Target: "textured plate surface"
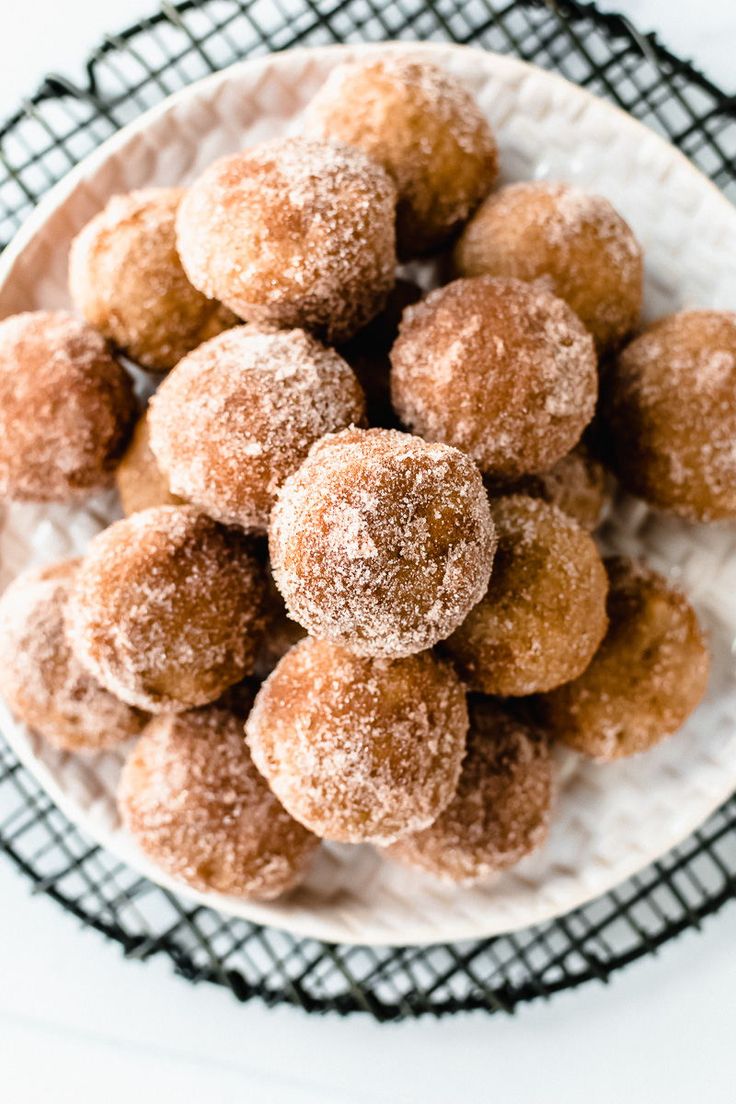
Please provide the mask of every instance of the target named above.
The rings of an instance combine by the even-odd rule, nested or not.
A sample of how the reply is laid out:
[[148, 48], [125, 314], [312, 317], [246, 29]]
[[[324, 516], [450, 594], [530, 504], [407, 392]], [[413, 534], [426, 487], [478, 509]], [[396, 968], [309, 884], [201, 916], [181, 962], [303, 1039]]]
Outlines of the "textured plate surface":
[[[682, 585], [694, 601], [710, 636], [715, 661], [708, 698], [681, 732], [648, 755], [608, 767], [584, 763], [571, 754], [560, 757], [559, 793], [548, 847], [509, 872], [476, 889], [450, 889], [381, 861], [371, 849], [324, 848], [306, 885], [282, 902], [262, 906], [212, 894], [197, 894], [173, 882], [144, 859], [118, 825], [113, 796], [122, 753], [74, 757], [53, 752], [0, 707], [2, 731], [64, 812], [90, 835], [148, 877], [226, 912], [327, 940], [358, 943], [422, 943], [483, 936], [524, 927], [563, 913], [607, 890], [681, 841], [736, 788], [736, 698], [732, 646], [736, 632], [736, 527], [698, 527], [656, 517], [639, 503], [621, 502], [605, 536], [610, 547], [642, 556]], [[553, 178], [569, 180], [608, 196], [630, 222], [644, 246], [647, 260], [646, 313], [650, 317], [684, 306], [732, 307], [736, 302], [736, 211], [675, 149], [624, 114], [561, 79], [512, 59], [450, 45], [411, 46], [452, 70], [474, 91], [499, 137], [504, 179]], [[54, 189], [27, 222], [0, 263], [0, 317], [19, 310], [68, 305], [66, 263], [70, 239], [113, 193], [147, 185], [187, 182], [217, 156], [263, 138], [299, 129], [299, 113], [334, 64], [346, 57], [387, 47], [333, 47], [276, 55], [235, 66], [177, 94], [107, 142]], [[13, 505], [0, 517], [0, 588], [25, 566], [75, 553], [119, 511], [113, 495], [75, 509]]]

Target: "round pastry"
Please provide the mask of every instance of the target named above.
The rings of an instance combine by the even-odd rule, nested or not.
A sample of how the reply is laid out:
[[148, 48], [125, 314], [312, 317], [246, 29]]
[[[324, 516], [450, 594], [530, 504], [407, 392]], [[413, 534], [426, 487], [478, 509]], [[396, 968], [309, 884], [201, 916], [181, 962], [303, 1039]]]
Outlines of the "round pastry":
[[182, 499], [169, 490], [168, 481], [162, 474], [150, 447], [150, 429], [147, 411], [138, 420], [129, 445], [115, 473], [115, 479], [122, 506], [126, 516], [153, 506], [182, 504]]
[[74, 239], [70, 252], [69, 283], [73, 303], [86, 320], [135, 362], [153, 371], [162, 372], [172, 368], [189, 350], [238, 321], [233, 314], [219, 303], [207, 298], [189, 283], [176, 250], [176, 214], [185, 190], [177, 188], [150, 188], [112, 197], [102, 212], [95, 216]]
[[617, 343], [636, 326], [641, 309], [643, 288], [643, 253], [630, 228], [607, 199], [567, 184], [541, 180], [509, 184], [488, 197], [463, 231], [454, 252], [455, 269], [460, 276], [489, 275], [541, 282], [572, 308], [602, 348]]
[[606, 573], [592, 538], [558, 508], [543, 501], [523, 496], [510, 496], [492, 501], [492, 513], [499, 538], [491, 583], [485, 596], [469, 613], [462, 625], [445, 644], [470, 689], [501, 696], [524, 696], [554, 688], [576, 677], [588, 666], [606, 631]]
[[0, 692], [16, 717], [33, 729], [58, 749], [71, 752], [87, 749], [99, 750], [136, 735], [147, 721], [145, 715], [116, 698], [96, 682], [81, 666], [70, 649], [65, 633], [64, 612], [80, 561], [73, 559], [45, 567], [26, 570], [9, 585], [0, 599]]
[[547, 741], [537, 732], [513, 716], [499, 704], [490, 699], [471, 697], [468, 702], [470, 718], [467, 751], [455, 796], [433, 824], [421, 831], [405, 836], [385, 850], [388, 856], [447, 882], [470, 885], [515, 864], [543, 844], [547, 836], [552, 796], [552, 767]]
[[468, 717], [464, 690], [451, 668], [427, 653], [392, 661], [358, 657], [329, 643], [308, 638], [293, 647], [262, 686], [245, 727], [254, 762], [286, 809], [299, 821], [324, 839], [355, 843], [364, 842], [385, 843], [429, 825], [449, 803], [455, 791], [465, 750]]
[[451, 74], [421, 59], [395, 55], [340, 65], [334, 69], [308, 109], [305, 123], [308, 133], [341, 140], [359, 148], [382, 165], [394, 179], [398, 188], [397, 233], [400, 256], [412, 257], [438, 249], [466, 219], [494, 184], [498, 169], [497, 146], [489, 126], [471, 94]]
[[454, 449], [395, 431], [350, 429], [324, 438], [311, 449], [307, 460], [283, 485], [272, 515], [270, 549], [273, 574], [291, 616], [316, 637], [333, 641], [360, 655], [398, 657], [418, 652], [449, 635], [486, 591], [494, 552], [494, 531], [483, 483], [471, 460]]
[[701, 310], [673, 314], [651, 325], [622, 351], [606, 378], [603, 405], [611, 464], [625, 488], [657, 507], [692, 520], [709, 521], [736, 517], [736, 313]]
[[388, 428], [398, 428], [398, 421], [391, 405], [390, 386], [390, 350], [397, 337], [403, 311], [421, 298], [422, 292], [417, 284], [399, 277], [389, 295], [385, 308], [375, 319], [349, 342], [340, 348], [340, 353], [353, 369], [365, 394], [367, 420], [370, 426]]
[[650, 569], [619, 556], [605, 561], [610, 583], [607, 606], [609, 629], [589, 668], [578, 679], [538, 699], [539, 713], [551, 735], [580, 752], [600, 760], [609, 761], [648, 750], [680, 727], [699, 704], [707, 688], [710, 655], [693, 609], [683, 595]]
[[458, 280], [430, 293], [424, 300], [404, 312], [399, 337], [392, 350], [391, 392], [393, 404], [403, 423], [424, 438], [451, 444], [470, 455], [484, 472], [498, 479], [512, 479], [528, 473], [546, 470], [574, 447], [593, 415], [597, 394], [597, 370], [593, 341], [569, 306], [542, 287], [512, 279], [478, 278]]
[[273, 140], [216, 161], [194, 184], [181, 202], [177, 222], [178, 249], [188, 277], [205, 295], [218, 298], [247, 321], [308, 329], [332, 342], [348, 339], [381, 310], [395, 277], [395, 186], [383, 169], [358, 150], [339, 143], [293, 137]]
[[116, 465], [126, 445], [137, 411], [131, 380], [120, 364], [113, 359], [101, 335], [65, 311], [37, 311], [11, 316], [0, 323], [0, 499], [68, 502], [111, 484]]
[[154, 712], [179, 711], [215, 700], [222, 692], [251, 671], [261, 629], [265, 579], [247, 538], [239, 531], [225, 529], [190, 506], [151, 508], [114, 523], [92, 541], [78, 574], [67, 611], [67, 626], [70, 640], [80, 662], [103, 685], [126, 702]]
[[118, 791], [118, 804], [123, 822], [145, 854], [161, 868], [197, 889], [256, 899], [271, 899], [296, 885], [303, 877], [320, 842], [282, 808], [254, 766], [243, 737], [242, 719], [231, 710], [211, 706], [196, 710], [157, 717], [150, 722], [124, 766]]
[[217, 520], [255, 531], [265, 531], [278, 488], [305, 458], [311, 445], [325, 434], [362, 420], [364, 412], [364, 396], [352, 370], [333, 349], [327, 348], [303, 330], [276, 331], [244, 326], [229, 330], [196, 349], [175, 367], [150, 402], [151, 447], [173, 490]]
[[592, 454], [587, 445], [581, 442], [569, 453], [561, 459], [547, 472], [525, 476], [513, 484], [490, 489], [492, 494], [522, 494], [541, 499], [558, 507], [587, 531], [593, 532], [603, 521], [610, 503], [609, 481], [602, 463]]

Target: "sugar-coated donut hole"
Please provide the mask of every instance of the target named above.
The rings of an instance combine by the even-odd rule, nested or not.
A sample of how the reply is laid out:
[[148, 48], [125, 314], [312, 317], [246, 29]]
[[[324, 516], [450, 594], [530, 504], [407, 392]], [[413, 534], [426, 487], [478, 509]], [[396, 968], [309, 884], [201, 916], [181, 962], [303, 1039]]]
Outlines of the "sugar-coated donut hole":
[[547, 740], [541, 733], [519, 719], [494, 699], [471, 696], [468, 701], [470, 722], [467, 749], [455, 797], [429, 828], [404, 836], [384, 851], [388, 857], [452, 883], [472, 885], [515, 864], [543, 844], [547, 835], [552, 799], [552, 767]]
[[115, 479], [123, 511], [127, 515], [152, 507], [166, 505], [178, 505], [183, 503], [183, 499], [171, 492], [166, 477], [162, 474], [150, 447], [150, 430], [147, 411], [137, 421], [129, 444], [116, 470]]
[[319, 841], [285, 812], [254, 766], [243, 737], [243, 722], [238, 713], [215, 705], [183, 713], [162, 715], [151, 721], [125, 763], [119, 787], [118, 802], [123, 823], [149, 858], [173, 876], [198, 889], [257, 899], [271, 899], [292, 888], [303, 878]]
[[185, 276], [176, 248], [176, 214], [185, 190], [178, 188], [148, 188], [113, 197], [73, 240], [70, 253], [69, 282], [73, 303], [86, 320], [129, 357], [151, 371], [163, 372], [173, 367], [192, 348], [238, 321], [231, 311], [197, 291]]
[[127, 443], [138, 410], [130, 377], [112, 355], [101, 335], [66, 311], [36, 311], [15, 315], [0, 321], [0, 499], [49, 502], [71, 502], [111, 484], [117, 463]]
[[635, 327], [641, 310], [643, 281], [642, 251], [630, 228], [608, 200], [568, 184], [545, 181], [527, 181], [508, 185], [488, 197], [465, 228], [454, 250], [455, 271], [462, 276], [490, 275], [540, 281], [575, 310], [600, 347], [616, 345]]
[[710, 655], [695, 613], [684, 595], [651, 569], [619, 556], [605, 561], [610, 583], [607, 604], [609, 629], [593, 660], [581, 676], [538, 700], [537, 711], [552, 736], [585, 755], [608, 761], [645, 751], [679, 729], [701, 700], [707, 688]]
[[581, 442], [547, 471], [522, 477], [510, 484], [489, 482], [489, 493], [494, 497], [511, 494], [522, 494], [541, 499], [558, 507], [587, 531], [592, 532], [601, 524], [610, 505], [610, 482], [604, 466], [592, 453], [586, 444]]
[[453, 631], [486, 590], [493, 556], [494, 536], [487, 498], [478, 472], [471, 460], [456, 450], [392, 430], [349, 430], [324, 438], [313, 447], [305, 463], [283, 484], [272, 515], [269, 542], [274, 577], [292, 618], [314, 635], [340, 644], [358, 654], [398, 657], [426, 649]]
[[220, 299], [245, 320], [285, 328], [302, 327], [331, 342], [346, 341], [381, 310], [395, 279], [395, 186], [383, 169], [360, 151], [341, 143], [295, 137], [274, 139], [216, 161], [190, 188], [178, 209], [177, 240], [180, 257], [190, 281], [206, 295]]
[[504, 697], [523, 696], [550, 689], [574, 678], [586, 669], [605, 633], [607, 580], [603, 564], [591, 537], [558, 508], [539, 499], [518, 495], [491, 501], [498, 542], [489, 590], [444, 645], [471, 689]]
[[308, 133], [341, 140], [359, 148], [385, 167], [398, 185], [397, 236], [400, 255], [405, 259], [438, 250], [491, 189], [498, 171], [496, 141], [476, 101], [459, 80], [442, 69], [419, 58], [393, 56], [343, 64], [334, 68], [308, 109], [305, 122]]
[[234, 529], [225, 529], [190, 506], [151, 508], [114, 523], [92, 541], [79, 571], [67, 611], [68, 635], [78, 659], [101, 684], [130, 704], [155, 712], [178, 711], [215, 700], [222, 692], [251, 671], [262, 628], [265, 581], [263, 569], [247, 536]]
[[712, 521], [736, 517], [736, 312], [697, 310], [677, 313], [657, 321], [625, 347], [604, 378], [602, 409], [612, 467], [625, 488], [657, 507], [690, 520]]
[[91, 677], [74, 656], [66, 637], [64, 614], [80, 561], [71, 559], [44, 567], [28, 569], [15, 578], [0, 597], [0, 692], [17, 718], [28, 725], [54, 747], [70, 752], [103, 749], [138, 734], [146, 721], [146, 714], [117, 699]]
[[465, 693], [451, 667], [427, 652], [395, 660], [359, 657], [329, 643], [307, 637], [287, 653], [260, 690], [245, 728], [254, 762], [286, 809], [299, 821], [326, 840], [387, 843], [433, 822], [455, 793], [464, 753], [468, 720]]
[[499, 480], [546, 470], [575, 446], [594, 412], [598, 388], [596, 358], [592, 339], [570, 307], [540, 285], [530, 285], [514, 279], [482, 277], [457, 280], [430, 293], [424, 300], [404, 312], [399, 336], [391, 352], [391, 392], [393, 404], [403, 424], [426, 439], [456, 446], [474, 459], [483, 472]]
[[365, 407], [363, 393], [353, 371], [338, 354], [301, 329], [276, 331], [249, 325], [233, 328], [197, 348], [175, 367], [151, 401], [149, 418], [152, 450], [172, 489], [217, 520], [257, 532], [265, 532], [278, 488], [305, 458], [311, 445], [325, 434], [362, 421]]

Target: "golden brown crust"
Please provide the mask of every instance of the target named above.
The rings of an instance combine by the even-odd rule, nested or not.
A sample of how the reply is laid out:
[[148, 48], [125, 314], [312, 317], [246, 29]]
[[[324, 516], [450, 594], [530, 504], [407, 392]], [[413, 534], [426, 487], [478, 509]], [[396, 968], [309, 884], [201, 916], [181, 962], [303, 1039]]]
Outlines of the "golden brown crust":
[[555, 506], [524, 496], [510, 496], [492, 501], [492, 512], [499, 540], [489, 590], [444, 645], [471, 689], [502, 696], [523, 696], [553, 688], [576, 677], [586, 668], [605, 634], [607, 578], [593, 539]]
[[603, 408], [614, 470], [626, 488], [655, 506], [691, 520], [710, 521], [736, 517], [736, 313], [700, 310], [669, 315], [650, 326], [623, 350], [604, 381]]
[[290, 889], [304, 877], [309, 862], [319, 845], [315, 837], [286, 813], [256, 770], [244, 741], [241, 717], [236, 712], [212, 706], [198, 710], [158, 717], [149, 724], [125, 764], [119, 787], [118, 802], [123, 822], [147, 856], [173, 876], [197, 888], [254, 899], [270, 899]]
[[454, 798], [432, 825], [422, 831], [405, 836], [385, 850], [389, 857], [452, 883], [472, 885], [494, 873], [508, 868], [542, 845], [547, 836], [552, 796], [552, 768], [547, 741], [541, 734], [515, 718], [499, 704], [491, 699], [472, 697], [468, 701], [470, 717], [467, 752]]
[[292, 617], [315, 636], [333, 641], [361, 655], [404, 656], [426, 649], [449, 634], [484, 593], [491, 568], [495, 540], [487, 499], [478, 471], [466, 456], [444, 445], [430, 445], [416, 437], [395, 431], [354, 429], [324, 438], [313, 447], [306, 461], [283, 486], [272, 515], [269, 542], [274, 577]]
[[473, 97], [451, 74], [420, 59], [396, 56], [336, 66], [310, 106], [305, 120], [308, 133], [338, 139], [358, 147], [385, 167], [398, 186], [397, 231], [400, 256], [406, 258], [434, 251], [446, 242], [492, 187], [498, 172], [498, 150], [492, 132]]
[[146, 721], [145, 714], [117, 699], [95, 681], [77, 661], [65, 637], [64, 612], [81, 561], [72, 559], [41, 568], [29, 569], [17, 577], [4, 592], [0, 601], [0, 691], [15, 715], [55, 747], [65, 751], [100, 750], [138, 734]]
[[97, 680], [125, 701], [153, 712], [179, 711], [215, 700], [225, 689], [250, 673], [261, 630], [265, 581], [251, 544], [242, 533], [221, 527], [191, 506], [152, 508], [115, 523], [93, 540], [79, 572], [67, 612], [68, 635], [78, 659]]
[[610, 584], [607, 606], [609, 621], [608, 633], [589, 667], [578, 679], [539, 699], [538, 710], [551, 735], [586, 755], [608, 761], [648, 750], [681, 726], [703, 697], [708, 683], [709, 653], [695, 613], [683, 595], [650, 569], [619, 556], [606, 561]]
[[587, 193], [571, 185], [546, 181], [513, 183], [488, 196], [465, 229], [454, 251], [456, 272], [462, 276], [491, 275], [541, 281], [572, 308], [594, 336], [600, 348], [617, 344], [635, 327], [641, 310], [643, 281], [642, 251], [629, 226], [604, 197]]
[[0, 323], [0, 499], [52, 502], [70, 502], [110, 484], [118, 461], [126, 445], [137, 411], [131, 380], [120, 364], [112, 357], [102, 336], [66, 311], [37, 311], [11, 316]]
[[381, 310], [395, 278], [395, 187], [385, 171], [357, 150], [339, 143], [283, 137], [217, 161], [195, 182], [180, 205], [177, 221], [178, 250], [190, 281], [204, 293], [222, 300], [245, 320], [284, 328], [303, 327], [332, 342], [347, 340]]
[[144, 367], [160, 373], [169, 370], [192, 348], [238, 321], [223, 305], [206, 297], [192, 286], [184, 272], [176, 248], [176, 216], [184, 188], [149, 188], [111, 197], [105, 208], [88, 223], [72, 242], [69, 266], [69, 284], [73, 302], [85, 319], [125, 354]]
[[386, 842], [430, 824], [453, 797], [460, 771], [468, 723], [465, 693], [450, 667], [434, 658], [429, 652], [393, 661], [357, 657], [334, 645], [308, 638], [292, 647], [260, 690], [245, 728], [254, 762], [284, 806], [298, 820], [322, 838], [348, 842]]
[[183, 504], [183, 499], [169, 491], [168, 482], [161, 472], [150, 448], [150, 432], [147, 412], [138, 420], [128, 447], [119, 464], [115, 476], [116, 484], [124, 512], [128, 516], [136, 512], [156, 506]]
[[513, 479], [530, 472], [547, 470], [576, 444], [593, 415], [597, 393], [597, 373], [593, 342], [569, 306], [543, 288], [516, 280], [479, 277], [458, 280], [435, 291], [404, 313], [399, 337], [392, 350], [391, 390], [393, 405], [405, 425], [428, 440], [448, 443], [469, 454], [483, 471], [496, 478]]
[[249, 325], [233, 328], [197, 348], [175, 367], [150, 402], [151, 447], [173, 490], [217, 520], [257, 532], [265, 533], [276, 494], [286, 478], [300, 466], [312, 445], [322, 436], [363, 420], [364, 396], [351, 367], [335, 352], [301, 329], [277, 331]]

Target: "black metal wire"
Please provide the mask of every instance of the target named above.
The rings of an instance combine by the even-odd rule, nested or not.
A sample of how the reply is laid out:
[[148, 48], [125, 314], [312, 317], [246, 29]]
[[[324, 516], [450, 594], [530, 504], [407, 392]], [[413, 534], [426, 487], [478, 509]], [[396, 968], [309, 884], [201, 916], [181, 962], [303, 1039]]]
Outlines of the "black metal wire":
[[[258, 997], [267, 1004], [287, 1003], [314, 1012], [364, 1012], [382, 1021], [476, 1009], [510, 1012], [520, 1004], [596, 980], [605, 982], [616, 972], [712, 914], [736, 894], [736, 797], [731, 799], [689, 840], [616, 890], [558, 920], [511, 935], [453, 945], [381, 949], [303, 940], [191, 905], [145, 880], [84, 837], [57, 809], [0, 738], [0, 846], [34, 886], [84, 923], [117, 942], [128, 956], [143, 959], [164, 954], [182, 977], [224, 985], [242, 1002]], [[675, 143], [728, 194], [736, 198], [736, 101], [620, 15], [599, 13], [592, 4], [559, 0], [312, 0], [189, 0], [177, 4], [165, 3], [159, 12], [105, 39], [90, 57], [82, 84], [52, 74], [0, 129], [0, 241], [7, 241], [48, 187], [110, 134], [169, 93], [238, 59], [299, 45], [392, 38], [452, 40], [512, 54], [557, 71], [624, 108]]]

